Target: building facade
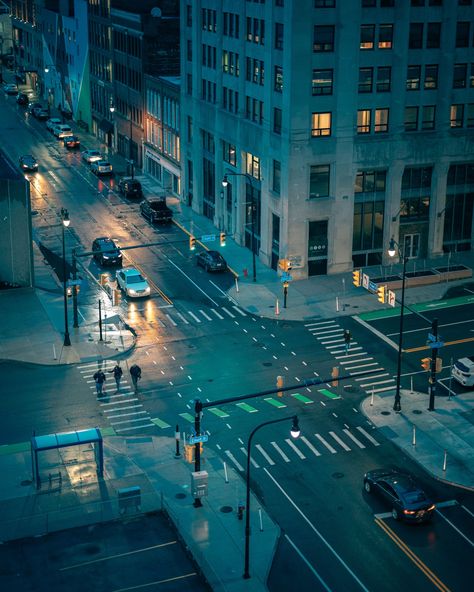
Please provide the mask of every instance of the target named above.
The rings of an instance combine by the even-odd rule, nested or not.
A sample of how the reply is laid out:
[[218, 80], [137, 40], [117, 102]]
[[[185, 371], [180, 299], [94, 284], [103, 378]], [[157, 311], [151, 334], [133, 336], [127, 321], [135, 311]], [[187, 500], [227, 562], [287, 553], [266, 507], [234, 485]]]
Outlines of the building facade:
[[[409, 258], [439, 257], [445, 252], [472, 249], [474, 189], [474, 11], [469, 0], [261, 0], [234, 2], [229, 0], [181, 0], [182, 152], [183, 194], [192, 206], [249, 247], [253, 246], [262, 262], [276, 269], [280, 258], [291, 258], [295, 280], [311, 275], [342, 272], [361, 266], [384, 263], [390, 238], [394, 237]], [[227, 174], [228, 183], [222, 192], [222, 178]]]

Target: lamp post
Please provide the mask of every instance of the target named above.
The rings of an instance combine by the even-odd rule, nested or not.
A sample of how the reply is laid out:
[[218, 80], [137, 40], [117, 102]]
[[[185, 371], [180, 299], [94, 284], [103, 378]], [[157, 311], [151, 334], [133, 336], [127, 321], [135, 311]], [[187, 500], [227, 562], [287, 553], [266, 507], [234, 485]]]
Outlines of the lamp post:
[[299, 437], [300, 433], [298, 418], [296, 415], [292, 417], [286, 417], [264, 422], [255, 427], [249, 436], [247, 448], [247, 464], [246, 487], [246, 504], [245, 545], [245, 552], [244, 571], [243, 578], [248, 579], [251, 577], [249, 571], [250, 522], [250, 466], [251, 444], [254, 434], [261, 428], [268, 425], [284, 421], [292, 420], [291, 435], [295, 439]]
[[249, 182], [251, 190], [251, 221], [252, 233], [251, 248], [252, 254], [253, 276], [253, 281], [256, 282], [256, 265], [255, 242], [255, 221], [256, 223], [255, 203], [253, 189], [253, 177], [247, 173], [241, 173], [227, 172], [224, 176], [222, 182], [222, 187], [227, 187], [228, 183], [228, 176], [242, 176], [246, 178]]
[[397, 362], [397, 370], [396, 389], [393, 410], [398, 413], [401, 411], [400, 385], [403, 337], [404, 309], [405, 290], [406, 270], [406, 264], [408, 260], [404, 252], [402, 254], [399, 244], [392, 238], [390, 241], [388, 252], [390, 257], [394, 257], [397, 251], [399, 256], [403, 261], [402, 280], [401, 310], [400, 314], [399, 335], [398, 355]]
[[62, 231], [62, 243], [63, 265], [63, 288], [64, 310], [64, 346], [71, 346], [68, 323], [68, 313], [67, 292], [66, 263], [65, 240], [65, 229], [70, 226], [70, 222], [69, 215], [67, 209], [63, 208], [61, 209]]
[[112, 151], [116, 151], [116, 136], [115, 119], [114, 115], [115, 109], [115, 105], [112, 96], [110, 98], [110, 103], [109, 110], [112, 116], [113, 120], [113, 142]]

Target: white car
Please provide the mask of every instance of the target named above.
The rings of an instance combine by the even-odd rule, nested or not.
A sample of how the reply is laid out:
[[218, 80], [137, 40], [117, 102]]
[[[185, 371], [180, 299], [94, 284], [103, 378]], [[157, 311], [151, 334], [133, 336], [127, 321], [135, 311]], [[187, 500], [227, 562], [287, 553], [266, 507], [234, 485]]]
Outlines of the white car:
[[458, 382], [465, 387], [474, 386], [474, 356], [469, 356], [457, 360], [452, 367], [452, 377]]
[[116, 277], [119, 286], [126, 294], [128, 296], [132, 298], [149, 296], [151, 292], [150, 286], [146, 280], [136, 268], [126, 268], [117, 272]]
[[107, 161], [103, 160], [100, 160], [92, 162], [91, 166], [91, 170], [94, 174], [99, 175], [108, 175], [112, 174], [113, 170], [113, 168], [111, 164]]
[[60, 124], [55, 126], [52, 131], [54, 135], [59, 139], [61, 139], [67, 136], [72, 136], [73, 132], [70, 126], [66, 124]]
[[49, 118], [46, 122], [46, 126], [48, 130], [52, 132], [54, 127], [61, 124], [61, 119], [57, 118]]
[[82, 159], [86, 162], [90, 164], [97, 161], [103, 160], [103, 157], [99, 151], [90, 149], [82, 152]]

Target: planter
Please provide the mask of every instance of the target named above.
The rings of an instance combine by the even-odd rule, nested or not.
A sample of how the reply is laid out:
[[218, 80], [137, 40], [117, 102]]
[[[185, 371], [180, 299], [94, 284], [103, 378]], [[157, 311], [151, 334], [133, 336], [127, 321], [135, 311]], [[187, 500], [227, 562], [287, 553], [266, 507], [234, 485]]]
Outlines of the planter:
[[440, 281], [453, 281], [472, 277], [472, 269], [467, 267], [463, 265], [454, 265], [456, 266], [437, 267], [434, 271], [439, 274]]

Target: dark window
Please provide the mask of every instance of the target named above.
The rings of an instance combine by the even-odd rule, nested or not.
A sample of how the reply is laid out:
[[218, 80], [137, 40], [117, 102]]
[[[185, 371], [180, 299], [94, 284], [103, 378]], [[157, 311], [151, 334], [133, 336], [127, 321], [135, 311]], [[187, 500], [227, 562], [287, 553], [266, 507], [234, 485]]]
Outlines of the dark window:
[[366, 68], [359, 68], [359, 76], [358, 93], [368, 93], [372, 92], [373, 80], [373, 67], [368, 67]]
[[441, 22], [436, 22], [434, 23], [428, 23], [427, 28], [427, 33], [426, 48], [440, 48], [441, 26]]
[[317, 8], [326, 8], [335, 7], [336, 5], [336, 1], [334, 0], [314, 0], [314, 7]]
[[187, 5], [186, 8], [186, 25], [189, 27], [193, 26], [192, 25], [192, 7], [191, 5]]
[[385, 192], [386, 184], [386, 171], [361, 171], [357, 173], [354, 190], [355, 193], [364, 193]]
[[272, 189], [274, 193], [280, 194], [281, 186], [281, 164], [279, 161], [273, 160], [273, 168]]
[[280, 135], [282, 130], [282, 110], [278, 108], [274, 108], [273, 115], [273, 132]]
[[466, 127], [470, 128], [474, 127], [474, 103], [471, 103], [466, 105]]
[[458, 0], [458, 5], [463, 6], [471, 6], [472, 4], [472, 0]]
[[467, 68], [467, 64], [455, 64], [453, 72], [453, 88], [466, 88]]
[[456, 30], [456, 47], [460, 48], [463, 47], [468, 47], [469, 45], [470, 26], [470, 22], [458, 22]]
[[427, 90], [436, 89], [438, 84], [438, 65], [425, 65], [425, 69], [424, 88]]
[[362, 7], [376, 7], [376, 0], [362, 0]]
[[236, 147], [233, 145], [225, 141], [222, 141], [223, 153], [223, 160], [228, 163], [234, 166], [236, 165]]
[[192, 61], [192, 40], [187, 40], [187, 61]]
[[381, 66], [377, 68], [377, 75], [376, 92], [389, 92], [391, 87], [391, 66]]
[[333, 25], [314, 25], [314, 31], [313, 52], [330, 52], [334, 51], [334, 37], [335, 29]]
[[314, 165], [310, 167], [310, 199], [324, 197], [328, 197], [330, 194], [330, 165]]
[[469, 83], [469, 87], [472, 88], [474, 87], [474, 63], [471, 63], [470, 68]]
[[275, 23], [275, 49], [283, 49], [283, 41], [284, 27], [282, 23]]
[[360, 49], [367, 50], [373, 49], [374, 47], [375, 29], [375, 25], [361, 25], [360, 36]]
[[380, 0], [380, 7], [393, 7], [394, 5], [394, 0]]
[[423, 23], [410, 23], [409, 38], [409, 49], [418, 49], [422, 48], [423, 42]]
[[422, 106], [422, 121], [421, 126], [422, 130], [431, 130], [435, 129], [435, 122], [436, 106], [432, 105], [428, 106]]
[[379, 28], [378, 49], [391, 49], [393, 42], [393, 24], [380, 24]]
[[[381, 249], [383, 245], [383, 228], [384, 206], [384, 201], [371, 201], [358, 202], [354, 204], [353, 241], [353, 252]], [[374, 261], [369, 258], [367, 263], [370, 264]], [[367, 259], [362, 262], [366, 264]]]
[[428, 6], [442, 6], [443, 0], [429, 0], [428, 4], [430, 5]]
[[420, 86], [421, 66], [417, 65], [409, 65], [407, 69], [407, 73], [406, 88], [408, 90], [419, 90]]
[[312, 95], [331, 95], [333, 92], [333, 69], [327, 69], [321, 70], [317, 69], [313, 69], [312, 86]]
[[404, 124], [405, 131], [416, 131], [418, 127], [418, 109], [417, 105], [412, 107], [405, 107], [405, 111]]
[[411, 0], [411, 6], [416, 7], [424, 6], [425, 4], [425, 0]]

